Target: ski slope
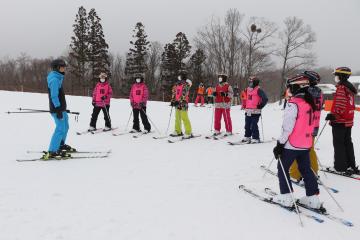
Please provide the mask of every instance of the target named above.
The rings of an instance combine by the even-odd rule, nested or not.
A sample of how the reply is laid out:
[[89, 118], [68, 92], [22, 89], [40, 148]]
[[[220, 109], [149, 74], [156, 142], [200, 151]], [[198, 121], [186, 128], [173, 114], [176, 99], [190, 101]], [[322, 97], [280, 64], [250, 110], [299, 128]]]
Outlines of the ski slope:
[[[79, 150], [112, 150], [111, 157], [104, 159], [76, 159], [60, 161], [15, 162], [16, 158], [35, 157], [40, 155], [26, 153], [27, 150], [47, 150], [54, 127], [53, 121], [48, 113], [32, 114], [4, 114], [9, 110], [15, 110], [19, 107], [44, 109], [48, 108], [48, 97], [44, 94], [22, 93], [0, 91], [1, 150], [0, 167], [0, 240], [119, 240], [184, 240], [293, 239], [358, 239], [360, 232], [360, 182], [335, 175], [321, 173], [321, 178], [326, 184], [339, 190], [339, 194], [333, 194], [346, 211], [342, 213], [322, 187], [320, 196], [328, 212], [353, 222], [355, 227], [346, 227], [320, 216], [325, 222], [319, 223], [303, 217], [304, 227], [300, 227], [298, 218], [295, 214], [257, 200], [238, 189], [240, 183], [262, 193], [266, 186], [278, 191], [277, 179], [269, 175], [262, 179], [263, 171], [258, 167], [262, 164], [268, 165], [272, 158], [272, 149], [276, 143], [256, 145], [230, 146], [226, 144], [227, 139], [217, 141], [200, 138], [169, 144], [166, 139], [154, 140], [154, 134], [135, 139], [128, 135], [114, 137], [109, 133], [78, 136], [75, 132], [87, 129], [92, 109], [90, 98], [84, 97], [67, 96], [68, 109], [81, 112], [78, 123], [74, 121], [74, 117], [70, 115], [70, 129], [67, 142]], [[282, 112], [276, 103], [266, 106], [263, 116], [265, 139], [277, 138], [280, 132]], [[191, 106], [189, 112], [194, 133], [206, 135], [210, 133], [212, 109]], [[110, 111], [113, 126], [123, 130], [131, 112], [128, 100], [112, 100]], [[165, 131], [170, 113], [169, 103], [148, 102], [148, 115], [161, 131]], [[332, 165], [332, 143], [331, 128], [327, 126], [318, 144], [318, 155], [324, 165]], [[241, 133], [230, 140], [238, 140], [243, 136], [244, 114], [239, 107], [232, 107], [233, 131]], [[357, 113], [353, 133], [353, 138], [358, 164], [360, 161], [359, 117]], [[305, 195], [304, 189], [294, 185], [296, 197]], [[104, 123], [101, 113], [96, 127], [102, 127]], [[275, 161], [271, 168], [276, 169]]]

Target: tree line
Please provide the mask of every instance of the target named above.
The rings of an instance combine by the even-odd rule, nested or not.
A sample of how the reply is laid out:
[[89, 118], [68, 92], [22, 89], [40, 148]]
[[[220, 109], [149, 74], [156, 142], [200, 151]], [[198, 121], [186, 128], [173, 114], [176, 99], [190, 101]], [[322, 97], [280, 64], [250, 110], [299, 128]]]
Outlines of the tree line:
[[[116, 97], [127, 97], [132, 83], [136, 74], [143, 74], [153, 100], [168, 100], [171, 93], [171, 87], [177, 79], [177, 75], [180, 70], [187, 70], [190, 78], [193, 82], [192, 95], [195, 95], [197, 86], [201, 82], [208, 86], [214, 86], [217, 82], [217, 73], [228, 73], [230, 84], [244, 90], [250, 76], [257, 75], [262, 81], [262, 86], [268, 94], [271, 101], [279, 100], [284, 91], [286, 77], [306, 68], [314, 69], [316, 56], [312, 49], [317, 37], [309, 25], [305, 24], [302, 19], [295, 17], [287, 17], [281, 27], [261, 17], [252, 17], [248, 19], [236, 9], [229, 9], [223, 18], [212, 16], [207, 24], [199, 28], [194, 39], [190, 42], [184, 32], [178, 32], [172, 41], [163, 45], [158, 41], [150, 41], [142, 22], [136, 23], [129, 42], [130, 47], [125, 55], [110, 53], [104, 34], [100, 18], [94, 9], [88, 11], [81, 6], [76, 14], [73, 26], [73, 32], [67, 52], [62, 56], [68, 63], [68, 70], [66, 74], [65, 89], [68, 94], [89, 96], [100, 72], [107, 72]], [[52, 58], [36, 59], [22, 53], [17, 59], [4, 59], [0, 61], [0, 88], [7, 90], [39, 92], [47, 92], [46, 77], [49, 70], [49, 64]], [[316, 69], [323, 75], [323, 79], [332, 79], [330, 68]], [[276, 62], [280, 63], [281, 67], [276, 67]]]

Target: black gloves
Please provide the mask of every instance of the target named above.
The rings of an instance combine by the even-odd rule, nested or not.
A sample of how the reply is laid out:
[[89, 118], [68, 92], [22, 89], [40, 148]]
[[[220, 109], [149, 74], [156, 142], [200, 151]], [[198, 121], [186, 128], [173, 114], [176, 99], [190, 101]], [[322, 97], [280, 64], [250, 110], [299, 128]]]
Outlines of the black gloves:
[[327, 121], [334, 121], [336, 119], [334, 115], [332, 113], [328, 113], [325, 119]]
[[257, 109], [262, 109], [264, 107], [263, 104], [258, 104], [257, 107]]
[[104, 101], [107, 97], [105, 95], [100, 98]]
[[281, 144], [278, 140], [277, 143], [277, 145], [275, 146], [273, 150], [274, 156], [276, 159], [280, 159], [284, 149], [285, 144]]
[[213, 95], [215, 98], [217, 96], [217, 92], [213, 92], [212, 96]]
[[56, 117], [61, 120], [63, 117], [63, 110], [59, 107], [57, 108], [55, 108]]

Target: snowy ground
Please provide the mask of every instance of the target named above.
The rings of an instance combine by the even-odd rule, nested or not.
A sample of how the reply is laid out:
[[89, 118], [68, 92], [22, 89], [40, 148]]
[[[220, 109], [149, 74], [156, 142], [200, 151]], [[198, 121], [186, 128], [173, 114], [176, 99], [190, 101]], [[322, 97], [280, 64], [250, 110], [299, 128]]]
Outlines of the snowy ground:
[[[341, 191], [335, 196], [345, 210], [343, 214], [322, 188], [320, 196], [329, 212], [352, 221], [356, 227], [349, 228], [322, 217], [325, 221], [322, 225], [304, 217], [305, 228], [300, 228], [297, 215], [259, 201], [238, 190], [238, 184], [244, 184], [261, 192], [266, 185], [277, 190], [277, 179], [271, 176], [262, 179], [263, 172], [258, 167], [262, 164], [267, 165], [272, 157], [273, 142], [260, 145], [228, 146], [225, 140], [216, 141], [199, 138], [169, 145], [166, 140], [155, 140], [150, 136], [134, 139], [128, 135], [115, 137], [108, 133], [93, 135], [77, 136], [74, 132], [87, 129], [91, 110], [91, 99], [82, 97], [67, 97], [69, 110], [82, 112], [77, 124], [71, 116], [68, 143], [82, 150], [113, 150], [111, 157], [106, 159], [81, 159], [62, 161], [36, 162], [16, 162], [15, 158], [25, 158], [27, 150], [46, 150], [54, 127], [51, 117], [47, 114], [36, 114], [8, 115], [3, 112], [19, 108], [48, 108], [47, 95], [0, 91], [0, 116], [1, 138], [0, 143], [2, 155], [0, 159], [0, 240], [49, 240], [56, 239], [77, 240], [122, 239], [187, 240], [290, 239], [358, 239], [360, 231], [360, 182], [328, 174], [328, 178], [321, 174], [322, 180]], [[275, 105], [269, 105], [263, 114], [265, 138], [278, 137], [280, 130], [282, 111]], [[210, 129], [212, 109], [190, 107], [189, 114], [195, 133], [208, 134]], [[148, 115], [162, 132], [166, 128], [170, 109], [167, 103], [149, 102]], [[130, 113], [128, 100], [113, 100], [110, 111], [113, 125], [124, 128]], [[332, 165], [332, 147], [331, 128], [327, 127], [318, 145], [320, 160], [326, 165]], [[243, 135], [244, 116], [238, 107], [233, 107], [232, 114], [234, 132], [242, 132], [234, 138], [235, 141]], [[360, 130], [357, 126], [352, 132], [358, 163], [360, 154]], [[297, 198], [304, 195], [304, 189], [295, 186]], [[104, 124], [101, 114], [97, 127]], [[357, 114], [356, 125], [360, 124]]]

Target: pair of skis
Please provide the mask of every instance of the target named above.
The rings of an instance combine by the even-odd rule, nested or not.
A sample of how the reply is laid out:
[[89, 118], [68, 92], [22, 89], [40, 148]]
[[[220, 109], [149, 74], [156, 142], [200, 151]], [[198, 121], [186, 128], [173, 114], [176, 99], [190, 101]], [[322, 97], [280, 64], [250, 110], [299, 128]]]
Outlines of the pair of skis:
[[200, 137], [202, 136], [199, 134], [197, 135], [192, 135], [189, 137], [183, 137], [185, 136], [178, 137], [174, 139], [168, 139], [168, 143], [174, 143], [183, 141], [188, 140], [189, 140]]
[[178, 136], [155, 136], [152, 138], [156, 140], [167, 139], [168, 141], [168, 143], [173, 143], [180, 142], [186, 140], [188, 140], [196, 138], [201, 137], [201, 134], [194, 134], [190, 137]]
[[228, 134], [224, 133], [226, 134], [211, 135], [207, 136], [204, 137], [207, 139], [220, 140], [234, 136], [236, 134]]
[[88, 130], [87, 130], [80, 132], [76, 132], [77, 135], [84, 135], [92, 133], [90, 134], [96, 134], [108, 132], [113, 132], [117, 129], [119, 128], [117, 127], [113, 127], [115, 128], [111, 128], [110, 130], [105, 130], [104, 128], [100, 128], [92, 131]]
[[[240, 185], [238, 189], [242, 190], [247, 193], [251, 196], [261, 201], [274, 205], [291, 212], [297, 213], [296, 208], [294, 207], [286, 207], [278, 203], [273, 201], [273, 197], [277, 195], [277, 193], [273, 191], [269, 188], [265, 188], [265, 193], [270, 196], [269, 197], [265, 197], [259, 194], [248, 188], [244, 185]], [[327, 212], [325, 208], [321, 207], [320, 209], [314, 209], [300, 203], [299, 200], [296, 200], [297, 204], [300, 209], [300, 210], [304, 210], [305, 209], [325, 217], [333, 221], [344, 225], [350, 227], [354, 226], [352, 222], [333, 215]], [[325, 221], [315, 215], [310, 214], [300, 211], [300, 214], [315, 221], [319, 223], [323, 223]]]
[[321, 171], [333, 174], [340, 176], [346, 177], [352, 179], [356, 180], [360, 180], [360, 175], [356, 174], [354, 174], [343, 172], [339, 172], [334, 170], [329, 167], [325, 167], [327, 168], [320, 169]]
[[[111, 154], [111, 150], [107, 150], [109, 151], [79, 151], [70, 153], [71, 155], [70, 157], [56, 158], [52, 158], [45, 160], [40, 157], [41, 158], [33, 158], [21, 159], [17, 159], [15, 160], [19, 162], [38, 161], [48, 161], [59, 160], [78, 159], [82, 159], [101, 158], [107, 158]], [[46, 151], [28, 151], [26, 152], [30, 154], [35, 153], [46, 153]]]
[[[277, 173], [267, 168], [265, 167], [267, 166], [261, 165], [260, 168], [266, 172], [273, 176], [278, 177]], [[305, 186], [303, 182], [299, 182], [292, 179], [289, 180], [294, 184], [303, 188], [305, 188]], [[328, 189], [332, 191], [333, 193], [337, 193], [340, 191], [336, 189], [331, 187], [328, 187]], [[321, 182], [318, 182], [319, 185], [322, 185]]]
[[266, 140], [255, 143], [253, 141], [253, 143], [250, 141], [242, 141], [242, 140], [234, 142], [228, 142], [228, 144], [233, 146], [236, 145], [240, 145], [255, 144], [270, 143], [276, 141], [276, 140], [277, 139], [273, 138], [270, 140]]

